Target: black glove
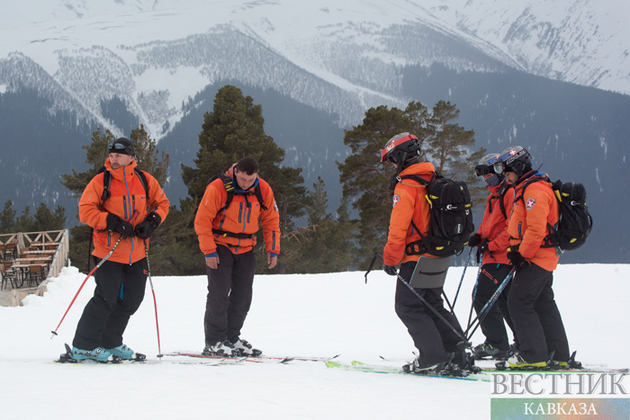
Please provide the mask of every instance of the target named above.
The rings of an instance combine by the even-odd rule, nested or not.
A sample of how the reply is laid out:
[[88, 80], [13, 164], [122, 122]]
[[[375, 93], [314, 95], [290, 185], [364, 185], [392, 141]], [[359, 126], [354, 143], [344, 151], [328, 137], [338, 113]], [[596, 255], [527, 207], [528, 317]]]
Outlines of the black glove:
[[468, 241], [468, 245], [472, 248], [478, 246], [482, 239], [481, 240], [481, 236], [479, 233], [475, 233], [470, 237]]
[[113, 214], [109, 213], [106, 220], [107, 222], [107, 230], [119, 233], [121, 234], [122, 239], [126, 239], [128, 237], [133, 236], [133, 226], [128, 222]]
[[154, 212], [151, 212], [147, 217], [144, 222], [137, 225], [134, 230], [136, 236], [142, 239], [148, 239], [152, 234], [154, 230], [158, 227], [161, 222], [161, 217]]
[[477, 255], [477, 260], [478, 264], [480, 262], [482, 257], [485, 252], [489, 251], [489, 243], [487, 239], [483, 239], [478, 245], [477, 252], [476, 257]]
[[510, 260], [512, 265], [517, 268], [521, 267], [526, 263], [526, 259], [521, 255], [519, 251], [515, 250], [513, 251], [509, 251], [507, 254], [508, 259]]
[[384, 270], [388, 275], [393, 276], [397, 276], [397, 270], [395, 266], [384, 265]]

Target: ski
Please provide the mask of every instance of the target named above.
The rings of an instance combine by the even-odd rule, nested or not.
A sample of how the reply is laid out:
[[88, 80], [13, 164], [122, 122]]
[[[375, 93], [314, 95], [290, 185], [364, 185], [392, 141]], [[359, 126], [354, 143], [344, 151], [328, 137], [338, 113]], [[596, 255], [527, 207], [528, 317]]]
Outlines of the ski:
[[173, 352], [169, 353], [165, 353], [164, 356], [183, 356], [204, 359], [241, 360], [254, 363], [272, 363], [274, 362], [284, 364], [294, 361], [325, 361], [332, 360], [340, 355], [336, 355], [332, 357], [295, 357], [287, 356], [289, 357], [268, 356], [264, 355], [254, 356], [244, 356], [240, 357], [236, 356], [222, 356], [204, 355], [200, 353], [192, 352]]
[[484, 375], [483, 373], [471, 374], [464, 376], [454, 376], [425, 373], [416, 373], [406, 372], [401, 368], [391, 366], [373, 365], [354, 360], [349, 365], [332, 360], [325, 361], [325, 363], [328, 368], [334, 368], [351, 371], [386, 374], [401, 374], [413, 376], [418, 376], [432, 378], [440, 378], [460, 380], [489, 382], [492, 380], [490, 375]]
[[553, 351], [551, 354], [546, 367], [523, 367], [519, 368], [515, 367], [511, 367], [507, 361], [500, 361], [495, 363], [494, 369], [488, 369], [486, 370], [507, 371], [547, 372], [549, 371], [558, 372], [580, 372], [603, 373], [619, 373], [624, 374], [628, 373], [628, 368], [615, 369], [602, 366], [583, 366], [581, 362], [575, 360], [576, 354], [575, 350], [571, 355], [566, 366], [560, 366], [558, 362], [553, 360]]
[[558, 367], [540, 368], [541, 367], [525, 368], [513, 368], [506, 365], [491, 367], [482, 367], [482, 371], [487, 372], [492, 372], [496, 373], [501, 372], [516, 372], [539, 373], [547, 373], [551, 372], [556, 373], [566, 372], [573, 373], [603, 373], [624, 374], [628, 374], [630, 371], [628, 368], [610, 368], [602, 366], [589, 366], [587, 365], [580, 368], [565, 367], [567, 368]]

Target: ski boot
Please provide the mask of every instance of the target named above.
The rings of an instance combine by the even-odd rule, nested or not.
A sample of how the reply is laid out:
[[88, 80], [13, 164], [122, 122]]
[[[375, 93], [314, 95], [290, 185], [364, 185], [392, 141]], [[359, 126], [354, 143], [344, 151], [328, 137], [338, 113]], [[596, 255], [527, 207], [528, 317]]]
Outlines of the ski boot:
[[219, 341], [212, 345], [206, 344], [206, 345], [202, 352], [202, 355], [207, 356], [233, 357], [232, 356], [235, 349], [233, 344], [228, 340]]
[[262, 350], [256, 349], [247, 341], [238, 338], [236, 342], [232, 343], [233, 346], [232, 355], [238, 357], [256, 357], [262, 355]]

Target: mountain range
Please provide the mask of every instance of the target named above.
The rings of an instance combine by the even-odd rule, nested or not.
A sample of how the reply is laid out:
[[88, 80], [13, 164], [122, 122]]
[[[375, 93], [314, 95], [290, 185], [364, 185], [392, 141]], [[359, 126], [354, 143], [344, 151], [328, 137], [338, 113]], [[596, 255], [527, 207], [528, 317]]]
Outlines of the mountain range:
[[350, 151], [343, 145], [343, 130], [360, 123], [366, 109], [381, 105], [404, 107], [413, 99], [431, 107], [439, 100], [449, 100], [461, 110], [459, 124], [476, 132], [476, 146], [497, 152], [512, 144], [524, 145], [552, 177], [584, 183], [589, 193], [589, 205], [595, 218], [594, 247], [568, 254], [567, 261], [629, 262], [630, 253], [611, 221], [620, 220], [629, 199], [618, 194], [628, 176], [627, 164], [630, 103], [629, 30], [625, 22], [630, 14], [630, 4], [609, 1], [475, 0], [378, 1], [340, 0], [286, 1], [115, 0], [111, 1], [66, 0], [54, 1], [33, 0], [4, 6], [0, 26], [0, 143], [4, 152], [0, 155], [0, 199], [12, 199], [19, 210], [23, 205], [62, 204], [73, 217], [77, 203], [59, 183], [59, 174], [85, 169], [83, 147], [96, 127], [109, 128], [116, 135], [126, 135], [141, 123], [171, 157], [169, 184], [165, 189], [174, 204], [187, 193], [181, 181], [180, 164], [192, 165], [204, 113], [211, 111], [215, 92], [226, 83], [236, 85], [263, 107], [266, 131], [286, 151], [285, 166], [301, 167], [308, 187], [320, 176], [325, 179], [333, 212], [341, 194], [335, 161], [343, 161]]

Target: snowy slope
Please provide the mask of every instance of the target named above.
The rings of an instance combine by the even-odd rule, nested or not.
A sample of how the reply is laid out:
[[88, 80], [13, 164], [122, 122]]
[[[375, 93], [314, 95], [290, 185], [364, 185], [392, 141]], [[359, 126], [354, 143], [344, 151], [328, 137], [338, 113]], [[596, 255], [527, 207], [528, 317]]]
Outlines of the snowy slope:
[[629, 94], [630, 88], [628, 49], [630, 31], [625, 23], [630, 7], [627, 2], [573, 0], [557, 1], [530, 0], [522, 2], [488, 0], [366, 1], [360, 0], [270, 1], [128, 0], [106, 1], [60, 0], [54, 1], [32, 0], [4, 6], [0, 26], [0, 90], [20, 83], [41, 88], [42, 78], [29, 79], [5, 69], [16, 69], [2, 60], [15, 60], [21, 53], [55, 79], [77, 103], [56, 105], [93, 114], [102, 124], [109, 125], [100, 110], [101, 101], [117, 97], [124, 100], [156, 139], [164, 135], [165, 125], [172, 127], [183, 116], [182, 104], [206, 86], [222, 79], [232, 79], [263, 88], [272, 88], [307, 105], [341, 115], [340, 124], [356, 124], [366, 108], [383, 104], [399, 106], [407, 102], [400, 95], [400, 67], [409, 64], [431, 65], [437, 61], [457, 70], [500, 71], [510, 67], [542, 76]]
[[[63, 343], [71, 341], [78, 318], [93, 289], [93, 280], [89, 281], [59, 329], [59, 336], [51, 340], [50, 331], [55, 328], [84, 277], [70, 267], [58, 278], [51, 281], [44, 297], [28, 297], [23, 308], [0, 308], [0, 395], [2, 419], [46, 418], [51, 419], [171, 419], [175, 418], [346, 419], [444, 419], [448, 418], [489, 419], [491, 385], [486, 383], [406, 376], [349, 372], [327, 369], [322, 362], [295, 362], [285, 365], [245, 363], [234, 366], [171, 365], [165, 357], [162, 363], [147, 365], [61, 365], [50, 362], [63, 350]], [[242, 336], [272, 355], [339, 356], [339, 361], [348, 362], [354, 359], [377, 364], [380, 355], [401, 363], [412, 357], [413, 345], [403, 325], [396, 317], [393, 306], [395, 280], [382, 272], [373, 271], [366, 285], [361, 272], [312, 275], [258, 276], [255, 282], [254, 301]], [[560, 265], [555, 273], [554, 287], [571, 345], [583, 362], [620, 367], [630, 365], [627, 349], [630, 345], [629, 328], [628, 283], [629, 265]], [[203, 342], [202, 321], [205, 299], [205, 276], [193, 277], [159, 277], [153, 279], [158, 304], [162, 351], [200, 350]], [[147, 290], [145, 301], [128, 326], [124, 339], [132, 348], [147, 353], [150, 360], [158, 360], [152, 294]], [[456, 306], [456, 312], [461, 322], [466, 323], [476, 271], [473, 266], [467, 270]], [[447, 293], [452, 300], [462, 275], [461, 266], [449, 270]], [[476, 344], [483, 339], [478, 333], [472, 341]]]

